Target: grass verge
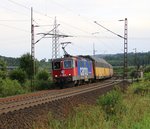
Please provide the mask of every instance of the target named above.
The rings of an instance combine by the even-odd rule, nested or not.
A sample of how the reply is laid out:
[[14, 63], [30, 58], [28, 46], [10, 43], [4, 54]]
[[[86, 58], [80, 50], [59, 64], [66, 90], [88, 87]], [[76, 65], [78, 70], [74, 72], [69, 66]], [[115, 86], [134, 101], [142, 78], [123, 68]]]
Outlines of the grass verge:
[[[63, 120], [58, 120], [54, 119], [50, 114], [49, 116], [49, 120], [47, 125], [49, 125], [44, 129], [150, 129], [150, 93], [149, 91], [150, 83], [148, 80], [147, 82], [143, 82], [135, 83], [130, 86], [124, 94], [120, 90], [116, 89], [98, 98], [97, 103], [97, 105], [80, 105], [74, 109], [73, 113], [70, 113], [70, 114], [67, 119]], [[37, 129], [43, 129], [45, 128], [35, 127]], [[138, 92], [135, 91], [138, 90]]]

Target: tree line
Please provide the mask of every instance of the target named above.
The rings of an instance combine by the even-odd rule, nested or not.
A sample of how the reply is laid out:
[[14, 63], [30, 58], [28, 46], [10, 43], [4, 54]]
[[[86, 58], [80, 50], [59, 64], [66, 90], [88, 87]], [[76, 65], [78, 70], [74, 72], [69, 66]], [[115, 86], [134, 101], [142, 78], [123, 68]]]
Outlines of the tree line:
[[[8, 71], [7, 68], [8, 62], [6, 62], [6, 58], [0, 58], [0, 97], [4, 97], [19, 94], [26, 93], [35, 91], [40, 90], [49, 89], [53, 87], [52, 80], [51, 82], [50, 70], [47, 69], [47, 67], [42, 67], [40, 68], [38, 64], [40, 63], [36, 60], [34, 61], [36, 65], [35, 69], [34, 67], [33, 69], [33, 59], [32, 59], [30, 54], [28, 53], [26, 53], [16, 60], [18, 60], [19, 58], [18, 66], [17, 68], [11, 71]], [[33, 72], [33, 70], [34, 68], [35, 72]], [[10, 61], [10, 57], [8, 60]]]
[[[128, 65], [131, 66], [145, 66], [150, 65], [150, 52], [146, 52], [144, 53], [128, 53]], [[124, 60], [124, 54], [107, 54], [109, 55], [105, 54], [107, 55], [96, 55], [103, 58], [108, 61], [111, 65], [116, 66], [123, 66]]]
[[[128, 53], [128, 65], [131, 66], [143, 66], [150, 65], [150, 52], [146, 52], [144, 53]], [[107, 54], [103, 55], [95, 55], [102, 58], [103, 58], [111, 64], [111, 65], [116, 66], [123, 66], [124, 58], [124, 54]], [[7, 66], [19, 66], [20, 60], [20, 58], [16, 58], [10, 57], [0, 56], [0, 59], [5, 61], [7, 64]], [[45, 58], [41, 60], [36, 60], [36, 62], [39, 67], [43, 67], [49, 69], [51, 68], [51, 62], [50, 64], [51, 60], [49, 58], [48, 60]]]

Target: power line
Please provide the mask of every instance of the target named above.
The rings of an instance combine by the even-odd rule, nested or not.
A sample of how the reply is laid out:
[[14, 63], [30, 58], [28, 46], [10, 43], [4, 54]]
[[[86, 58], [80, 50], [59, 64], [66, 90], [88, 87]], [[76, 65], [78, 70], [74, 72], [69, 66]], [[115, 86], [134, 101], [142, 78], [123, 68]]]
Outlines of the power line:
[[[64, 6], [64, 5], [57, 2], [53, 0], [50, 0], [54, 2], [52, 3], [54, 3], [61, 7], [62, 8], [63, 8], [73, 13], [73, 14], [76, 13], [75, 11], [70, 8]], [[77, 14], [75, 15], [84, 19], [84, 21], [85, 21], [91, 24], [93, 24], [93, 22], [92, 21], [94, 21], [89, 18], [81, 15], [82, 14]], [[88, 22], [87, 19], [91, 21], [91, 22]]]
[[[15, 2], [11, 0], [7, 0], [9, 1], [10, 1], [10, 2], [22, 7], [30, 10], [30, 8], [23, 5], [19, 3]], [[72, 27], [82, 31], [89, 34], [89, 32], [85, 31], [80, 28], [76, 27], [72, 25], [70, 25], [66, 23], [68, 25]], [[50, 18], [52, 18], [47, 15], [43, 15], [45, 16]], [[70, 10], [71, 12], [75, 12], [71, 10], [73, 9], [67, 9]], [[43, 14], [44, 13], [40, 13], [42, 16]], [[82, 17], [81, 14], [80, 17]], [[36, 10], [35, 12], [37, 12]], [[38, 11], [38, 13], [39, 13], [39, 12]], [[90, 34], [91, 34], [91, 33], [90, 32]]]
[[[10, 2], [16, 5], [24, 8], [30, 11], [30, 7], [24, 6], [24, 5], [17, 2], [15, 2], [12, 0], [7, 0]], [[40, 15], [45, 16], [49, 18], [54, 19], [52, 17], [48, 16], [47, 15], [35, 10], [34, 11], [34, 12], [40, 14]]]
[[22, 7], [26, 9], [30, 10], [30, 8], [19, 3], [11, 0], [7, 0], [10, 2], [14, 4]]
[[30, 20], [17, 20], [11, 19], [13, 20], [10, 19], [8, 20], [0, 20], [0, 22], [28, 22]]
[[[18, 6], [24, 7], [23, 8], [27, 9], [27, 10], [30, 10], [30, 7], [25, 6], [23, 4], [20, 4], [21, 3], [15, 2], [13, 0], [8, 0], [10, 2]], [[90, 34], [89, 33], [91, 34], [91, 33], [82, 29], [59, 20], [61, 22], [68, 25], [68, 26], [71, 26], [73, 28], [77, 29], [78, 30], [82, 31], [82, 32]], [[38, 11], [34, 10], [34, 12], [46, 17], [50, 18], [50, 19], [53, 19], [54, 18], [40, 12], [38, 12]], [[64, 5], [58, 4], [56, 1], [55, 3], [57, 3], [59, 6], [63, 6]], [[71, 12], [74, 12], [72, 9], [68, 9], [68, 10], [70, 10]], [[81, 17], [81, 15], [76, 15]], [[54, 1], [53, 1], [54, 2]], [[66, 8], [67, 9], [67, 8]], [[86, 21], [87, 21], [87, 20]]]
[[[86, 33], [90, 33], [91, 35], [91, 33], [87, 31], [77, 27], [69, 24], [60, 20], [59, 21], [71, 27]], [[54, 3], [66, 9], [67, 10], [71, 11], [71, 12], [75, 13], [73, 10], [67, 7], [65, 7], [61, 4], [55, 1], [53, 1]], [[19, 3], [15, 2], [11, 0], [7, 0], [19, 6], [24, 7], [30, 10], [30, 8], [23, 5]], [[46, 17], [51, 18], [49, 19], [53, 19], [53, 17], [51, 17], [46, 14], [44, 14], [35, 10], [34, 11], [34, 12]], [[85, 19], [86, 18], [80, 15], [81, 14], [78, 15], [77, 13], [77, 16], [82, 17]], [[85, 21], [87, 22], [87, 18], [89, 21], [89, 17], [88, 19], [87, 17]], [[92, 23], [91, 21], [90, 23]]]
[[86, 35], [74, 35], [74, 37], [89, 38], [95, 38], [100, 39], [98, 38], [109, 39], [118, 39], [114, 37], [110, 37], [106, 36], [108, 37], [104, 36], [98, 36]]
[[[14, 4], [22, 7], [26, 9], [30, 10], [30, 7], [24, 6], [24, 5], [19, 3], [12, 0], [7, 0], [10, 2]], [[69, 8], [64, 6], [64, 5], [52, 0], [54, 3], [62, 7], [63, 8], [64, 8], [69, 11], [73, 13], [76, 13], [71, 9]], [[86, 33], [90, 33], [82, 29], [69, 24], [59, 20], [59, 21], [72, 27], [73, 28], [74, 28]], [[106, 28], [95, 21], [95, 23], [100, 25], [101, 27], [114, 34], [122, 38], [124, 38], [122, 36], [117, 34], [118, 33], [115, 33]], [[34, 12], [47, 17], [53, 19], [53, 18], [47, 15], [42, 13], [35, 10], [34, 11]], [[85, 19], [85, 18], [91, 21], [94, 21], [86, 17], [84, 17], [79, 14], [76, 15], [80, 17], [81, 17]], [[92, 23], [94, 22], [89, 22]], [[87, 23], [87, 20], [86, 21]]]
[[[106, 44], [108, 43], [103, 40], [101, 39], [103, 38], [100, 38], [96, 37], [97, 40], [101, 43], [102, 43], [102, 45], [106, 48], [110, 50], [113, 50], [113, 52], [115, 47], [111, 47], [108, 45]], [[114, 43], [113, 46], [115, 45]], [[108, 38], [107, 37], [107, 39], [108, 39]]]
[[[59, 3], [53, 0], [50, 0], [53, 1], [53, 3], [57, 4], [58, 6], [60, 6], [60, 7], [65, 9], [71, 12], [74, 14], [75, 13], [76, 13], [74, 10], [71, 9], [71, 8], [67, 7], [62, 4]], [[93, 24], [93, 20], [80, 14], [76, 14], [76, 16], [83, 18], [85, 22], [85, 21], [91, 24]], [[113, 34], [115, 34], [120, 37], [123, 38], [123, 36], [117, 34], [116, 33], [112, 32]], [[105, 28], [104, 26], [100, 26], [104, 28], [107, 29], [107, 28]], [[110, 30], [107, 30], [111, 32]], [[75, 28], [77, 28], [76, 26]], [[89, 20], [87, 21], [87, 20]], [[82, 31], [82, 30], [80, 29]], [[90, 21], [90, 22], [89, 22]], [[85, 31], [84, 31], [85, 32]], [[87, 32], [87, 31], [86, 31]]]
[[[75, 13], [74, 10], [73, 10], [69, 8], [64, 6], [64, 5], [57, 2], [53, 0], [51, 0], [51, 1], [62, 8], [63, 8], [71, 12]], [[78, 14], [78, 16], [79, 16], [79, 15]]]
[[1, 8], [2, 8], [8, 11], [16, 13], [21, 15], [28, 16], [30, 16], [26, 14], [19, 11], [14, 10], [3, 6], [1, 5], [0, 4]]
[[[107, 28], [101, 25], [99, 25], [108, 31], [120, 37], [120, 38], [125, 38], [124, 37], [106, 28]], [[67, 8], [62, 5], [62, 4], [59, 4], [59, 3], [55, 2], [56, 4], [74, 13], [74, 11], [71, 9], [67, 7]], [[89, 20], [92, 21], [93, 24], [93, 20], [92, 20], [86, 17], [84, 17], [80, 15], [76, 15], [83, 18], [86, 19], [86, 22], [91, 23], [91, 22], [88, 22], [87, 19]], [[88, 37], [88, 38], [91, 38], [92, 36], [80, 36], [80, 37], [85, 37], [86, 38]], [[110, 39], [110, 37], [107, 37], [107, 39]], [[83, 31], [83, 32], [86, 32], [87, 33], [87, 31]], [[96, 38], [100, 38], [100, 37], [96, 37]], [[77, 27], [75, 27], [77, 29]], [[53, 0], [52, 1], [54, 2]], [[80, 29], [82, 31], [82, 30]], [[77, 37], [77, 36], [76, 36]], [[79, 36], [78, 36], [79, 37]], [[95, 37], [94, 37], [95, 38]]]
[[29, 33], [30, 31], [19, 28], [13, 26], [2, 24], [0, 24], [2, 26], [4, 26], [8, 28], [15, 29], [21, 31], [23, 31]]
[[77, 27], [63, 21], [59, 20], [58, 21], [63, 23], [66, 24], [66, 25], [78, 30], [79, 30], [85, 33], [91, 34], [91, 33], [87, 31]]
[[[106, 36], [98, 36], [84, 35], [75, 35], [77, 34], [71, 36], [76, 37], [86, 38], [90, 38], [103, 39], [109, 39], [112, 40], [110, 39], [121, 40], [116, 37]], [[150, 38], [150, 37], [127, 37], [131, 40], [138, 40], [136, 39], [141, 40], [149, 40]]]

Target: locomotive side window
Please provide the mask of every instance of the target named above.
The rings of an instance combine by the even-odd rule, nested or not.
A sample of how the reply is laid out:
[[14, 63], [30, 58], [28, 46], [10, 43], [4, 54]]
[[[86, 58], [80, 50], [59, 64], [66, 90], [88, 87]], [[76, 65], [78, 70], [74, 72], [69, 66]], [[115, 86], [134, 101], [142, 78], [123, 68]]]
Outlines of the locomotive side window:
[[53, 66], [54, 70], [56, 70], [60, 69], [60, 62], [54, 62]]
[[77, 67], [77, 61], [75, 61], [75, 67]]
[[72, 68], [72, 61], [70, 60], [65, 60], [64, 63], [64, 67], [65, 69]]

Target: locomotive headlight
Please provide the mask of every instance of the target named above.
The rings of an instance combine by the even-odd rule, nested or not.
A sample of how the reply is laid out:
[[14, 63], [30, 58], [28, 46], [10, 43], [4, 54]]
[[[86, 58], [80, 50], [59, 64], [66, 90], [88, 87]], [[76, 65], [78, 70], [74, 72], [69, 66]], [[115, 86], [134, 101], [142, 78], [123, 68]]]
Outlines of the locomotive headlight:
[[56, 74], [55, 77], [58, 77]]
[[71, 74], [68, 75], [71, 76]]

